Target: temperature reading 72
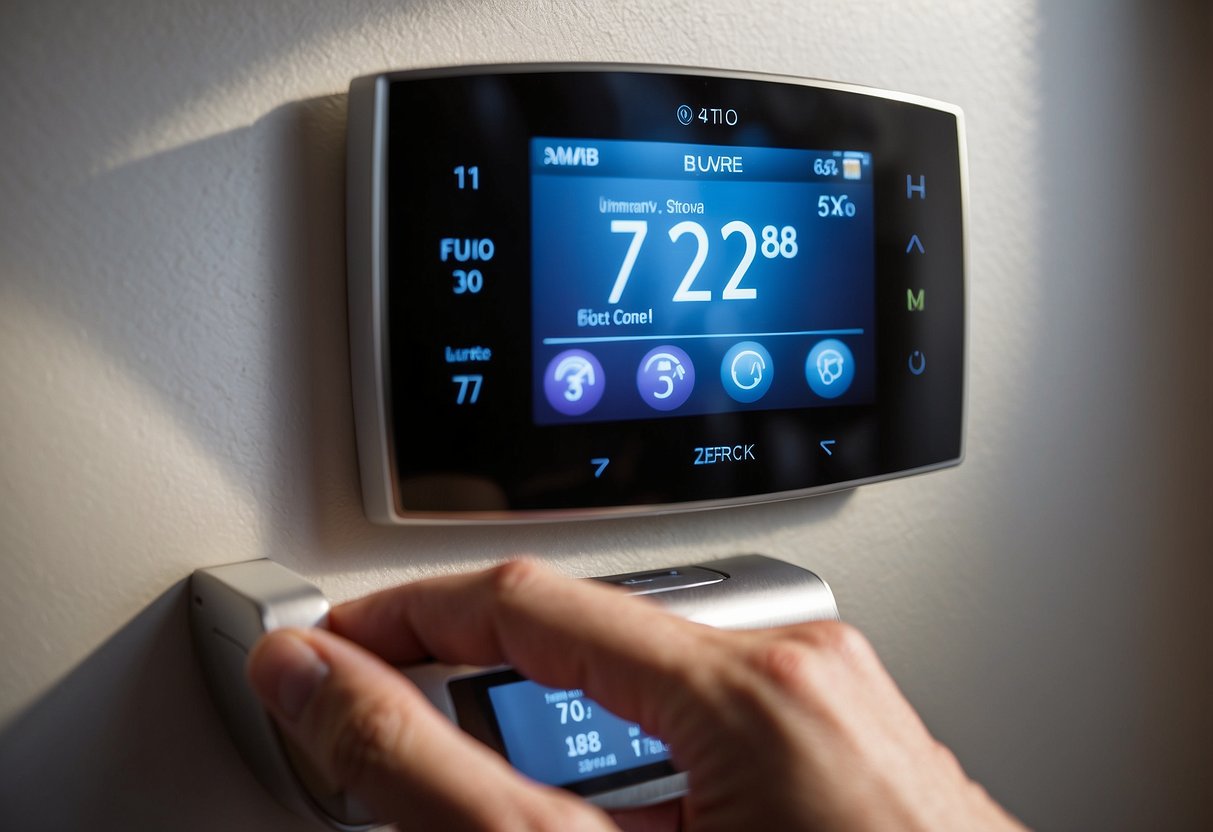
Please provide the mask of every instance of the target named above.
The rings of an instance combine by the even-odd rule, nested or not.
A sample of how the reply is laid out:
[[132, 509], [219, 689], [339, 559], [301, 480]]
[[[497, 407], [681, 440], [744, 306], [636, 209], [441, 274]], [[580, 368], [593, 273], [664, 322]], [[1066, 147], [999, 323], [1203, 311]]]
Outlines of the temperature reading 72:
[[[741, 287], [742, 281], [759, 251], [767, 259], [781, 258], [792, 259], [798, 254], [797, 230], [791, 226], [766, 225], [761, 230], [761, 245], [749, 223], [734, 219], [719, 228], [720, 239], [727, 240], [734, 235], [740, 235], [745, 245], [743, 255], [721, 293], [722, 300], [748, 300], [757, 298], [757, 289], [753, 287]], [[683, 221], [676, 224], [667, 231], [672, 244], [689, 234], [695, 242], [694, 257], [672, 297], [673, 302], [711, 302], [712, 289], [693, 289], [692, 285], [707, 260], [709, 247], [709, 234], [699, 222]], [[633, 235], [608, 299], [609, 304], [619, 303], [648, 232], [648, 220], [612, 220], [609, 227], [612, 233]]]
[[850, 202], [847, 195], [833, 196], [824, 194], [819, 196], [817, 213], [819, 217], [839, 217], [848, 218], [856, 216], [856, 209], [854, 203]]

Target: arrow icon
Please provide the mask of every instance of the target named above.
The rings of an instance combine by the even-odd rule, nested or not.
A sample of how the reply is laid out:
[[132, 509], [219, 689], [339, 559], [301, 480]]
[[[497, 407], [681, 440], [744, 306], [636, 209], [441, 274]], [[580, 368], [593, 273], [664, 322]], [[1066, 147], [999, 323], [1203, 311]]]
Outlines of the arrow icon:
[[925, 250], [921, 241], [918, 236], [913, 234], [906, 248], [906, 254], [910, 253], [913, 248], [916, 246], [919, 252], [925, 254]]
[[836, 440], [829, 439], [831, 440], [822, 440], [819, 444], [822, 449], [828, 456], [832, 456], [833, 454], [829, 446], [832, 446], [836, 444]]
[[609, 464], [611, 460], [608, 458], [592, 458], [590, 461], [591, 465], [597, 466], [594, 475], [595, 478], [600, 478], [602, 474]]

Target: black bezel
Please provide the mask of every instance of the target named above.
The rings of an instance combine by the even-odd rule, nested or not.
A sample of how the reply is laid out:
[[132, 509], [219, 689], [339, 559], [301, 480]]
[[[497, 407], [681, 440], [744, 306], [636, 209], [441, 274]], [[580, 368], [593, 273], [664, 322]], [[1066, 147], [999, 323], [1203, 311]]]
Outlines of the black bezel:
[[[509, 760], [500, 729], [488, 692], [490, 688], [527, 680], [513, 669], [503, 671], [451, 680], [448, 684], [448, 690], [458, 723], [462, 729]], [[561, 788], [584, 797], [591, 797], [675, 774], [677, 769], [667, 760], [613, 773], [557, 785]]]
[[[962, 441], [964, 352], [964, 210], [959, 116], [954, 109], [783, 79], [593, 69], [393, 78], [389, 85], [386, 167], [386, 334], [394, 499], [398, 516], [644, 507], [740, 502], [834, 488], [959, 462]], [[535, 135], [743, 145], [867, 150], [873, 156], [875, 193], [877, 394], [871, 405], [779, 411], [753, 411], [623, 422], [538, 426], [532, 422], [529, 139]], [[449, 265], [437, 259], [439, 238], [453, 236], [492, 237], [497, 251], [481, 294], [452, 295]], [[488, 345], [494, 350], [476, 406], [456, 405], [445, 345]], [[680, 124], [673, 115], [679, 103], [735, 107], [746, 130], [719, 125]], [[759, 459], [741, 464], [694, 465], [695, 449], [754, 443]], [[480, 189], [452, 198], [452, 168], [473, 162], [480, 168]], [[907, 292], [925, 290], [925, 310], [909, 311]], [[913, 351], [926, 355], [927, 370], [918, 376], [908, 369]], [[925, 176], [927, 199], [906, 189]], [[911, 234], [923, 241], [926, 251], [907, 250]], [[600, 477], [590, 459], [612, 460]]]

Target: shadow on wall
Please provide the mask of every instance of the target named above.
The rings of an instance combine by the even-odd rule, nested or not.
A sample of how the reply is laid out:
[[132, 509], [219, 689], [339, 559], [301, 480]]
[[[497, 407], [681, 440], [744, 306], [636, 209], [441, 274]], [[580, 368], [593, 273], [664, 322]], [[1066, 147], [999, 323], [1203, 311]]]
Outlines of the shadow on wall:
[[301, 822], [264, 792], [239, 756], [208, 696], [195, 660], [189, 632], [187, 580], [170, 588], [0, 734], [0, 827], [7, 829], [73, 829], [86, 818], [93, 829], [135, 830], [298, 829]]
[[[281, 516], [270, 516], [266, 536], [285, 538], [274, 542], [271, 553], [314, 547], [336, 554], [353, 551], [350, 531], [368, 525], [361, 509], [350, 385], [345, 246], [345, 153], [346, 95], [335, 95], [291, 104], [277, 109], [261, 120], [273, 126], [281, 153], [273, 158], [279, 187], [265, 193], [265, 214], [278, 217], [272, 242], [280, 311], [273, 367], [293, 386], [274, 402], [280, 441], [275, 443], [275, 511], [307, 525], [301, 530]], [[303, 542], [294, 538], [302, 530]], [[329, 566], [346, 568], [348, 563]]]
[[[123, 278], [99, 302], [112, 308], [71, 311], [122, 368], [133, 369], [232, 482], [269, 506], [261, 521], [288, 528], [283, 512], [299, 519], [316, 511], [359, 512], [347, 368], [344, 263], [344, 96], [332, 96], [280, 106], [251, 126], [176, 149], [102, 176], [83, 187], [85, 199], [112, 203], [124, 236], [118, 247], [128, 259], [89, 269], [63, 270], [64, 280], [104, 280], [120, 270]], [[196, 663], [189, 630], [187, 578], [172, 585], [0, 731], [0, 829], [71, 829], [86, 819], [92, 828], [153, 830], [299, 829], [301, 821], [264, 792], [242, 760], [210, 700]], [[242, 235], [262, 235], [261, 273], [215, 274], [200, 246], [215, 244], [215, 229], [235, 229], [233, 245], [247, 245]], [[176, 255], [181, 267], [170, 288], [181, 293], [176, 303], [163, 304], [163, 270], [139, 267], [158, 250]], [[264, 180], [271, 199], [252, 213], [234, 177]], [[250, 329], [265, 324], [258, 337], [272, 342], [262, 363], [242, 354]], [[157, 212], [139, 206], [149, 183], [170, 194]], [[236, 217], [223, 224], [204, 222], [219, 215], [226, 196]], [[244, 387], [264, 381], [262, 392], [246, 397]], [[196, 194], [183, 192], [189, 182], [204, 184]], [[229, 314], [244, 303], [244, 320]], [[258, 400], [266, 412], [246, 412]], [[246, 169], [231, 171], [233, 157]], [[282, 377], [257, 380], [266, 371]]]

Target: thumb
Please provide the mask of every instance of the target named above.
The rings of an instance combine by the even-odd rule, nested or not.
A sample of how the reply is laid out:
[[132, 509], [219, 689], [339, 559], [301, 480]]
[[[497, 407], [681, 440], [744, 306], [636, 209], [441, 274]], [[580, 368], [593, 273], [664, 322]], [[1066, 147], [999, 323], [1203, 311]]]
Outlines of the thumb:
[[403, 828], [485, 829], [612, 829], [605, 815], [570, 794], [525, 780], [495, 753], [461, 731], [434, 708], [399, 672], [362, 648], [322, 630], [278, 630], [263, 637], [250, 653], [247, 670], [252, 686], [325, 791], [347, 790], [365, 802], [384, 821], [395, 821]]

